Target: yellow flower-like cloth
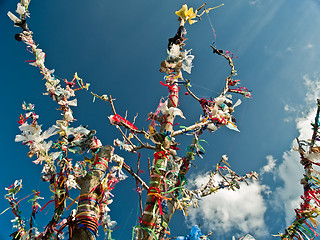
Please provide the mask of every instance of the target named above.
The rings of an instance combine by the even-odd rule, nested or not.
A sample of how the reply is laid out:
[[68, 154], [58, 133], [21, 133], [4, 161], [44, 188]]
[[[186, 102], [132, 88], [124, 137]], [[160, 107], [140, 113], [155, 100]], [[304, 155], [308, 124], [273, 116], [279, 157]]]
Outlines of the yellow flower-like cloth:
[[186, 21], [188, 20], [190, 25], [198, 21], [195, 20], [191, 20], [195, 18], [196, 18], [197, 14], [197, 10], [194, 12], [192, 7], [188, 9], [187, 4], [184, 4], [181, 9], [175, 12], [175, 14]]

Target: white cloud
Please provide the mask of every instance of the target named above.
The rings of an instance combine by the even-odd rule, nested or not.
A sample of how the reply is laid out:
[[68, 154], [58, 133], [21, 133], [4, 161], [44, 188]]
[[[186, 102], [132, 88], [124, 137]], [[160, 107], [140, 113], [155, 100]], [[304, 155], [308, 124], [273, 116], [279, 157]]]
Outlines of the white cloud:
[[316, 100], [318, 98], [320, 98], [320, 76], [316, 74], [315, 73], [313, 77], [310, 77], [310, 75], [306, 74], [303, 77], [304, 83], [307, 89], [306, 94], [305, 100], [308, 105], [315, 106]]
[[284, 106], [284, 110], [287, 112], [292, 112], [296, 111], [296, 108], [292, 106], [288, 105], [290, 104], [285, 104]]
[[261, 3], [261, 0], [250, 0], [249, 3], [252, 7], [253, 6]]
[[[212, 195], [204, 198], [199, 202], [199, 208], [190, 209], [187, 220], [190, 224], [201, 224], [201, 227], [207, 231], [214, 231], [215, 235], [220, 234], [222, 235], [231, 230], [235, 230], [240, 234], [250, 233], [256, 237], [261, 237], [266, 236], [267, 232], [264, 217], [267, 208], [262, 195], [269, 188], [264, 185], [262, 185], [257, 181], [253, 181], [248, 186], [245, 182], [240, 184], [240, 190], [233, 191], [231, 190], [223, 189]], [[206, 175], [198, 176], [195, 180], [198, 186], [198, 187], [207, 181]]]
[[292, 47], [288, 47], [287, 46], [286, 51], [291, 52], [293, 52], [293, 48]]
[[289, 117], [290, 118], [284, 118], [283, 121], [287, 123], [288, 123], [293, 121], [293, 119]]
[[310, 49], [314, 47], [313, 44], [309, 44], [311, 43], [307, 44], [305, 48]]
[[283, 181], [283, 186], [276, 189], [275, 192], [274, 204], [277, 208], [285, 210], [285, 214], [286, 226], [291, 225], [292, 221], [294, 217], [294, 209], [298, 207], [299, 205], [300, 196], [303, 192], [302, 186], [300, 184], [300, 180], [303, 175], [303, 168], [300, 164], [299, 154], [292, 150], [283, 153], [283, 161], [278, 168], [277, 177]]
[[273, 171], [276, 165], [276, 161], [278, 161], [272, 157], [274, 156], [269, 155], [267, 156], [266, 157], [267, 161], [268, 161], [267, 165], [263, 166], [260, 171], [260, 175], [263, 175], [264, 173], [268, 173]]
[[316, 108], [312, 108], [306, 115], [305, 117], [301, 118], [298, 119], [296, 125], [297, 123], [297, 128], [299, 131], [299, 139], [305, 139], [303, 140], [309, 139], [313, 136], [312, 135], [311, 123], [314, 122], [316, 112]]
[[[290, 150], [283, 153], [283, 162], [280, 164], [276, 174], [277, 178], [283, 181], [283, 186], [276, 189], [275, 193], [274, 204], [278, 208], [280, 207], [285, 209], [286, 226], [290, 225], [294, 219], [294, 208], [299, 207], [300, 197], [303, 192], [303, 188], [299, 181], [303, 176], [304, 171], [302, 166], [300, 163], [300, 157], [298, 153], [292, 150]], [[303, 140], [310, 139], [312, 135], [311, 124], [314, 120], [316, 112], [316, 100], [320, 95], [320, 80], [319, 76], [315, 75], [312, 78], [308, 75], [304, 75], [303, 78], [306, 89], [306, 93], [304, 103], [302, 103], [304, 111], [300, 113], [301, 117], [296, 120], [296, 127], [299, 132], [299, 139]], [[291, 145], [296, 145], [296, 141], [295, 139]], [[290, 106], [286, 107], [290, 109]]]

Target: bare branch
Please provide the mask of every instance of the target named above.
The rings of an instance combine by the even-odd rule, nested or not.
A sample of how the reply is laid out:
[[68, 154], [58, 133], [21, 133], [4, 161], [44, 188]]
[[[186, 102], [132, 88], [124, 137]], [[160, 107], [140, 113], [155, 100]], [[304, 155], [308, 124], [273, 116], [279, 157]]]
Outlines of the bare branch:
[[154, 146], [152, 146], [147, 143], [147, 144], [139, 146], [136, 147], [132, 149], [132, 152], [142, 149], [145, 149], [143, 148], [147, 149], [154, 150], [157, 148]]
[[149, 187], [133, 170], [133, 169], [122, 160], [120, 163], [120, 161], [116, 161], [116, 159], [112, 159], [119, 164], [122, 164], [122, 167], [131, 175], [138, 181], [140, 182], [141, 186], [147, 190], [149, 189]]
[[227, 80], [231, 78], [232, 76], [236, 74], [236, 71], [234, 67], [233, 62], [231, 57], [223, 53], [223, 51], [221, 51], [216, 48], [212, 45], [209, 46], [213, 49], [213, 53], [217, 53], [218, 55], [222, 56], [227, 60], [228, 60], [230, 68], [231, 66], [231, 70], [230, 75], [225, 79]]
[[200, 100], [190, 89], [188, 84], [190, 81], [191, 80], [187, 81], [187, 84], [185, 86], [188, 92], [192, 97], [198, 101], [200, 101]]
[[120, 132], [126, 140], [129, 144], [130, 142], [130, 144], [134, 149], [136, 147], [130, 140], [123, 132], [119, 126], [117, 124], [116, 127]]
[[150, 157], [148, 157], [148, 164], [149, 176], [153, 175], [152, 174], [151, 165], [150, 161]]
[[[138, 183], [140, 182], [136, 181], [136, 189], [138, 193], [139, 197], [139, 204], [141, 217], [143, 214], [143, 208], [142, 204], [141, 191]], [[139, 177], [140, 169], [140, 160], [141, 156], [139, 153], [137, 164], [137, 170], [136, 175], [138, 175]]]
[[133, 151], [144, 148], [154, 150], [155, 148], [155, 147], [148, 144], [149, 143], [144, 144], [137, 136], [133, 134], [133, 137], [138, 140], [141, 145], [142, 146], [136, 147], [131, 151]]
[[196, 11], [199, 12], [202, 8], [206, 6], [207, 3], [205, 3], [199, 7]]
[[104, 101], [109, 101], [109, 97], [106, 95], [102, 95], [100, 96], [92, 92], [90, 92], [94, 97], [95, 99], [96, 97]]
[[135, 123], [137, 116], [138, 118], [138, 112], [134, 117], [133, 121], [133, 125]]
[[124, 163], [123, 166], [124, 169], [132, 175], [135, 179], [141, 183], [141, 186], [147, 190], [149, 190], [149, 186], [135, 173], [134, 174], [133, 169]]
[[207, 121], [198, 123], [195, 124], [185, 128], [184, 129], [173, 132], [172, 136], [175, 136], [180, 135], [189, 131], [194, 130], [198, 128], [200, 128], [210, 123], [208, 120]]
[[117, 114], [113, 103], [114, 102], [112, 101], [116, 99], [112, 99], [111, 95], [109, 95], [109, 100], [112, 110], [115, 115]]

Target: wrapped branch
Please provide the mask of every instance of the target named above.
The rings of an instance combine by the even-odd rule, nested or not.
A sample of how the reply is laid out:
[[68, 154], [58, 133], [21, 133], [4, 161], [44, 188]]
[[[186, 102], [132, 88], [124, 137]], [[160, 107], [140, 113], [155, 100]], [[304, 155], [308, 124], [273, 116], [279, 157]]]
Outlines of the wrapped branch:
[[[18, 205], [14, 204], [14, 198], [12, 194], [7, 198], [16, 217], [18, 231], [12, 234], [13, 239], [27, 239], [35, 237], [43, 239], [59, 238], [63, 236], [64, 227], [69, 226], [69, 239], [80, 239], [81, 234], [85, 232], [85, 239], [93, 239], [97, 233], [97, 226], [101, 223], [107, 232], [114, 226], [115, 222], [110, 220], [108, 205], [112, 202], [110, 192], [118, 181], [125, 179], [125, 175], [121, 172], [121, 164], [107, 172], [108, 164], [113, 151], [110, 147], [102, 147], [102, 143], [95, 136], [96, 130], [89, 130], [81, 125], [75, 128], [70, 125], [74, 120], [73, 113], [71, 107], [77, 106], [77, 99], [73, 98], [76, 91], [83, 89], [88, 90], [89, 84], [83, 82], [76, 72], [71, 81], [58, 79], [54, 74], [54, 70], [48, 69], [45, 65], [45, 53], [33, 39], [33, 33], [27, 25], [27, 19], [30, 15], [28, 8], [30, 0], [23, 0], [16, 6], [19, 17], [8, 11], [8, 15], [15, 25], [23, 30], [15, 36], [16, 40], [24, 42], [27, 46], [27, 50], [34, 55], [35, 60], [28, 60], [29, 64], [39, 68], [45, 80], [46, 93], [60, 106], [63, 118], [47, 130], [43, 131], [37, 121], [39, 117], [34, 111], [34, 105], [23, 103], [22, 108], [27, 112], [21, 115], [19, 120], [21, 135], [17, 135], [15, 140], [22, 143], [30, 148], [29, 157], [36, 156], [35, 165], [44, 163], [42, 180], [48, 182], [53, 193], [53, 197], [41, 210], [53, 202], [55, 208], [53, 217], [41, 233], [34, 225], [33, 221], [38, 209], [39, 192], [35, 190], [35, 195], [32, 201], [32, 217], [29, 222], [29, 229], [23, 222], [18, 209]], [[66, 204], [69, 197], [69, 191], [74, 188], [81, 188], [81, 195], [69, 205], [71, 206], [78, 199], [78, 210], [70, 212], [70, 216], [61, 221], [61, 218], [67, 209]], [[72, 160], [68, 157], [68, 153], [82, 154], [90, 151], [94, 155], [92, 159], [77, 162], [73, 165]], [[55, 142], [46, 140], [59, 133], [59, 137]], [[88, 199], [93, 200], [88, 204], [81, 205], [81, 201], [88, 201]], [[14, 188], [8, 188], [9, 192], [15, 193]], [[52, 152], [52, 148], [57, 150]], [[60, 224], [61, 228], [57, 229]], [[17, 187], [19, 182], [16, 182]]]
[[279, 233], [280, 239], [308, 239], [318, 237], [318, 233], [314, 229], [319, 223], [315, 218], [319, 216], [320, 208], [320, 174], [317, 170], [313, 169], [313, 165], [320, 166], [320, 164], [317, 162], [320, 158], [320, 147], [316, 144], [319, 140], [319, 122], [320, 102], [318, 98], [317, 103], [318, 107], [314, 123], [312, 124], [313, 128], [312, 140], [299, 140], [297, 137], [298, 148], [293, 148], [300, 153], [300, 162], [304, 168], [305, 172], [304, 177], [300, 180], [304, 190], [303, 196], [302, 194], [301, 198], [303, 201], [300, 205], [300, 207], [294, 210], [296, 214], [295, 221], [289, 227], [285, 229], [285, 233]]
[[[199, 198], [204, 197], [216, 192], [221, 189], [227, 189], [235, 191], [235, 188], [239, 190], [240, 186], [239, 183], [241, 182], [245, 182], [248, 184], [246, 181], [248, 179], [258, 180], [258, 174], [255, 172], [251, 172], [243, 176], [238, 175], [234, 171], [230, 169], [230, 165], [227, 162], [228, 158], [225, 154], [217, 165], [216, 168], [215, 172], [210, 172], [209, 175], [208, 182], [199, 189], [193, 191]], [[218, 180], [216, 176], [220, 176], [223, 180]], [[225, 172], [228, 174], [223, 174], [223, 172]]]

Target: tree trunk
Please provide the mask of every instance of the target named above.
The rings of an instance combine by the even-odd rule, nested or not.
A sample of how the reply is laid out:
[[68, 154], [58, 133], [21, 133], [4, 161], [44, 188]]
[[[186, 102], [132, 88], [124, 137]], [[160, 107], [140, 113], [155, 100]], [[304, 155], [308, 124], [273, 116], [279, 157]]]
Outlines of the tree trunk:
[[104, 194], [102, 188], [101, 182], [105, 175], [108, 165], [108, 161], [112, 155], [113, 149], [111, 146], [104, 146], [92, 159], [93, 164], [92, 167], [83, 178], [77, 179], [77, 183], [80, 185], [81, 189], [78, 202], [78, 206], [74, 221], [73, 229], [71, 229], [72, 233], [70, 240], [94, 240], [96, 239], [94, 235], [97, 233], [98, 222], [102, 216], [103, 212], [101, 209], [106, 205], [106, 199], [104, 199]]
[[[164, 180], [167, 172], [167, 164], [171, 154], [169, 150], [171, 145], [171, 136], [173, 132], [173, 125], [175, 117], [174, 115], [167, 115], [164, 119], [165, 121], [161, 123], [160, 133], [163, 140], [157, 146], [154, 156], [152, 170], [150, 178], [149, 189], [148, 193], [142, 218], [140, 221], [141, 232], [139, 230], [136, 239], [150, 240], [155, 239], [162, 239], [161, 235], [165, 235], [168, 227], [168, 223], [165, 219], [169, 220], [176, 209], [174, 199], [172, 198], [171, 206], [168, 206], [168, 212], [164, 213], [161, 204], [163, 200], [169, 200], [161, 194], [164, 192], [165, 186]], [[178, 87], [176, 83], [172, 82], [167, 82], [167, 84], [171, 85], [169, 93], [168, 108], [173, 107], [178, 107], [179, 100]]]

